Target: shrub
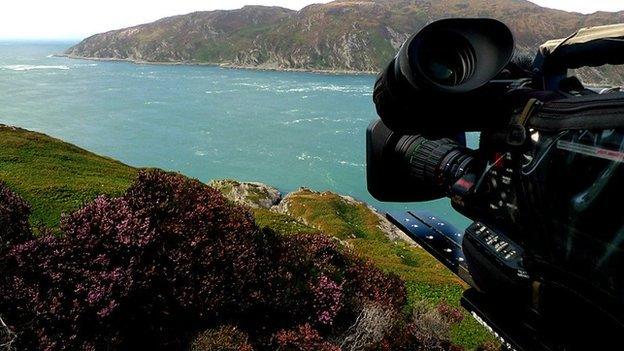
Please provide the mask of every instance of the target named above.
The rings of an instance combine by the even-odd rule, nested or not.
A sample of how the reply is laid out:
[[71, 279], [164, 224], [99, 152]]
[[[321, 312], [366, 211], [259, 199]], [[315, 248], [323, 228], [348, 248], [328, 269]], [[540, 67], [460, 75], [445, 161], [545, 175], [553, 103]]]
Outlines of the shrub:
[[285, 330], [278, 332], [275, 337], [276, 348], [281, 351], [340, 351], [339, 347], [323, 339], [323, 337], [312, 327], [308, 324], [305, 324], [294, 330], [285, 331]]
[[[160, 171], [142, 172], [127, 192], [120, 198], [99, 197], [71, 215], [61, 218], [61, 236], [54, 236], [45, 231], [39, 238], [32, 238], [27, 223], [28, 206], [10, 192], [0, 192], [2, 204], [15, 204], [0, 206], [0, 219], [15, 224], [1, 233], [8, 243], [3, 258], [5, 274], [0, 276], [0, 314], [18, 334], [13, 345], [20, 350], [104, 350], [127, 349], [171, 350], [187, 349], [234, 350], [339, 350], [336, 342], [346, 335], [356, 335], [349, 340], [350, 349], [409, 349], [416, 345], [435, 345], [444, 345], [449, 318], [419, 315], [411, 325], [400, 312], [406, 304], [406, 288], [397, 276], [387, 274], [344, 250], [334, 239], [318, 234], [278, 235], [268, 230], [259, 230], [248, 210], [231, 204], [217, 191], [194, 180]], [[368, 325], [382, 323], [365, 336]], [[382, 314], [365, 306], [383, 306]], [[373, 316], [381, 316], [386, 319], [373, 321]]]
[[407, 296], [403, 281], [396, 274], [388, 274], [375, 267], [372, 263], [360, 261], [349, 267], [347, 273], [350, 277], [350, 288], [354, 290], [357, 296], [362, 300], [375, 303], [399, 310], [406, 304]]
[[462, 311], [455, 307], [450, 305], [446, 302], [442, 301], [436, 308], [439, 314], [451, 325], [461, 323], [464, 318]]
[[476, 351], [500, 351], [507, 350], [498, 344], [490, 341], [488, 342], [487, 342], [477, 348]]
[[18, 196], [11, 191], [4, 183], [0, 182], [0, 254], [17, 244], [22, 243], [30, 239], [32, 235], [29, 223], [29, 219], [31, 211], [29, 206]]
[[453, 350], [458, 349], [450, 343], [450, 333], [452, 325], [457, 321], [453, 318], [454, 313], [441, 313], [441, 310], [445, 312], [450, 308], [445, 307], [441, 308], [433, 308], [424, 302], [420, 302], [415, 305], [412, 317], [412, 322], [408, 329], [420, 346], [419, 350]]
[[0, 351], [15, 351], [14, 344], [16, 337], [15, 333], [8, 327], [0, 315]]
[[345, 336], [342, 340], [340, 349], [343, 351], [360, 351], [373, 349], [381, 344], [383, 340], [387, 337], [394, 327], [397, 322], [398, 318], [397, 312], [380, 305], [368, 304], [362, 309], [354, 324], [348, 330]]
[[331, 326], [342, 307], [343, 301], [343, 284], [339, 284], [330, 278], [322, 274], [315, 281], [311, 282], [310, 287], [313, 297], [312, 305], [316, 313], [316, 322], [325, 325]]
[[243, 314], [249, 307], [263, 301], [265, 275], [270, 269], [264, 234], [258, 230], [249, 214], [241, 208], [232, 206], [215, 190], [181, 176], [169, 175], [162, 172], [148, 172], [141, 175], [124, 197], [116, 199], [102, 197], [62, 220], [63, 237], [45, 236], [18, 246], [10, 254], [9, 261], [12, 266], [12, 285], [3, 305], [12, 316], [11, 321], [30, 321], [30, 330], [24, 332], [20, 340], [24, 348], [50, 350], [125, 348], [178, 349], [200, 328], [216, 320]]
[[[6, 255], [13, 247], [32, 239], [32, 234], [29, 223], [30, 211], [30, 206], [22, 199], [8, 188], [4, 183], [0, 182], [0, 292], [0, 312], [5, 310], [2, 307], [3, 296], [10, 292], [12, 288], [9, 278], [11, 271], [6, 262]], [[8, 326], [3, 318], [5, 315], [0, 313], [0, 351], [10, 351], [15, 350], [16, 335], [13, 329]]]
[[[279, 283], [283, 287], [274, 293], [274, 305], [278, 314], [273, 320], [282, 320], [286, 316], [288, 321], [297, 325], [309, 324], [314, 327], [330, 331], [338, 336], [352, 324], [364, 304], [371, 303], [382, 304], [398, 312], [404, 305], [406, 300], [406, 291], [403, 283], [398, 277], [384, 273], [370, 264], [344, 251], [334, 240], [324, 235], [310, 234], [285, 236], [281, 238], [276, 260]], [[279, 325], [284, 329], [290, 325]]]

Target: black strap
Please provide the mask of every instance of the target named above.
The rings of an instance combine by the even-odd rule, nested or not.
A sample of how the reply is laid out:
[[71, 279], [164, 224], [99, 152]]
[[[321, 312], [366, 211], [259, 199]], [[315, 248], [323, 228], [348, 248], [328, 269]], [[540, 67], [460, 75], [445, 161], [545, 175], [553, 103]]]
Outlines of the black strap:
[[607, 94], [575, 97], [567, 99], [555, 100], [545, 103], [540, 109], [531, 116], [529, 125], [534, 128], [547, 131], [577, 130], [590, 129], [609, 129], [624, 128], [624, 94], [620, 92], [615, 92]]

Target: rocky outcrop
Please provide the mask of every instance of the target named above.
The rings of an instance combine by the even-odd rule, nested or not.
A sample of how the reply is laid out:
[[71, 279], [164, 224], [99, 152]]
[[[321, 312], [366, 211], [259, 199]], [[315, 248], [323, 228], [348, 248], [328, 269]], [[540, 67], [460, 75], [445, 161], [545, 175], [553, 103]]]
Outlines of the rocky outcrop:
[[282, 196], [279, 190], [265, 184], [253, 182], [240, 182], [233, 180], [216, 180], [209, 183], [209, 185], [219, 190], [229, 199], [237, 203], [245, 205], [254, 208], [258, 208], [269, 209], [279, 204], [282, 198]]
[[[268, 185], [254, 182], [241, 182], [233, 180], [216, 180], [209, 183], [209, 185], [221, 191], [228, 199], [255, 209], [266, 210], [261, 214], [256, 211], [257, 215], [267, 216], [267, 211], [274, 214], [274, 220], [287, 221], [298, 223], [335, 237], [342, 241], [364, 237], [371, 239], [388, 239], [392, 241], [402, 241], [413, 245], [412, 240], [392, 224], [380, 213], [372, 207], [351, 197], [328, 192], [316, 192], [306, 188], [302, 188], [286, 195], [283, 199], [278, 190]], [[293, 227], [291, 223], [286, 227]]]
[[[549, 39], [566, 37], [581, 27], [624, 22], [624, 12], [586, 15], [544, 8], [524, 0], [339, 0], [324, 4], [311, 5], [298, 12], [278, 7], [248, 6], [238, 10], [201, 12], [167, 18], [151, 23], [95, 35], [67, 50], [66, 56], [74, 57], [172, 63], [206, 63], [249, 68], [354, 72], [377, 72], [389, 61], [406, 38], [434, 19], [453, 17], [490, 17], [499, 19], [508, 24], [514, 31], [519, 52], [532, 54], [540, 44]], [[595, 70], [589, 69], [581, 73], [583, 77], [597, 83], [621, 83], [624, 71], [620, 69]]]
[[346, 239], [355, 239], [362, 235], [371, 238], [380, 233], [390, 241], [404, 241], [413, 245], [412, 240], [395, 226], [388, 221], [383, 215], [370, 205], [350, 197], [329, 192], [316, 192], [306, 188], [302, 188], [286, 195], [283, 199], [273, 210], [290, 216], [309, 226], [317, 229], [322, 232], [330, 233], [335, 236]]

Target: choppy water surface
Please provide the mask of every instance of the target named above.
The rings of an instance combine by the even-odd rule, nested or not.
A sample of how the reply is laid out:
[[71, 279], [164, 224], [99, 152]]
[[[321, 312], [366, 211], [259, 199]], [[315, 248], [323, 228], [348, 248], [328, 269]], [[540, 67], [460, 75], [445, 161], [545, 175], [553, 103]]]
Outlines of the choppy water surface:
[[199, 66], [134, 65], [130, 63], [75, 60], [50, 56], [69, 47], [72, 43], [14, 43], [0, 43], [0, 122], [46, 133], [100, 154], [106, 155], [135, 166], [149, 166], [178, 171], [204, 181], [221, 178], [259, 181], [273, 185], [285, 192], [304, 186], [317, 190], [330, 190], [363, 200], [381, 209], [414, 208], [427, 208], [438, 214], [447, 216], [456, 224], [466, 224], [465, 220], [451, 209], [446, 200], [423, 204], [384, 204], [374, 201], [366, 191], [365, 176], [365, 128], [375, 117], [371, 94], [374, 76], [343, 76], [306, 73], [252, 71]]

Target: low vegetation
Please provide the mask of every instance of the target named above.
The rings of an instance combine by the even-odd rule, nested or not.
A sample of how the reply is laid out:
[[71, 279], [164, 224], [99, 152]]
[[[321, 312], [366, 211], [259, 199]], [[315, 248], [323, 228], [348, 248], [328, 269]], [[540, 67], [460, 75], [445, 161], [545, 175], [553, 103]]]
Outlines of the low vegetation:
[[[406, 303], [406, 292], [402, 281], [395, 275], [386, 273], [345, 250], [328, 236], [320, 234], [282, 235], [257, 227], [250, 212], [228, 202], [217, 190], [183, 176], [153, 171], [141, 172], [133, 185], [119, 198], [102, 196], [61, 220], [61, 234], [33, 236], [28, 227], [22, 232], [4, 230], [0, 236], [4, 248], [0, 255], [2, 263], [0, 309], [16, 339], [17, 349], [36, 350], [98, 350], [123, 349], [180, 350], [224, 339], [225, 347], [240, 347], [261, 350], [339, 350], [338, 341], [348, 339], [358, 327], [358, 316], [370, 306], [389, 311], [383, 328], [361, 345], [360, 350], [420, 349], [424, 346], [421, 326], [402, 313]], [[19, 225], [27, 221], [30, 212], [21, 199], [1, 185], [3, 228], [13, 228], [13, 219]], [[434, 338], [442, 350], [451, 349], [453, 345], [445, 335], [428, 333], [427, 338]], [[203, 330], [217, 328], [218, 338], [207, 338]], [[227, 328], [233, 324], [239, 333]]]
[[[390, 240], [382, 228], [381, 218], [365, 204], [330, 192], [319, 193], [304, 188], [288, 195], [280, 205], [281, 211], [287, 213], [289, 218], [295, 218], [318, 231], [340, 238], [356, 253], [371, 260], [375, 265], [385, 271], [397, 274], [405, 283], [408, 295], [408, 304], [411, 309], [424, 300], [430, 306], [449, 304], [459, 308], [459, 301], [466, 286], [440, 263], [420, 248], [400, 240]], [[449, 332], [453, 340], [458, 344], [471, 349], [492, 341], [492, 336], [472, 318], [465, 314], [463, 319], [454, 325]]]
[[137, 170], [112, 159], [96, 155], [80, 148], [45, 135], [13, 127], [0, 125], [0, 179], [27, 201], [32, 207], [31, 223], [36, 227], [40, 226], [57, 227], [62, 213], [69, 213], [102, 194], [114, 196], [122, 194], [129, 186], [137, 174]]
[[[456, 311], [462, 285], [423, 251], [404, 242], [390, 241], [379, 228], [379, 218], [363, 204], [329, 193], [321, 194], [303, 190], [287, 197], [288, 212], [263, 208], [245, 209], [227, 202], [213, 189], [183, 177], [156, 172], [143, 173], [135, 180], [140, 171], [40, 134], [7, 127], [1, 127], [0, 179], [7, 182], [0, 195], [0, 225], [13, 231], [0, 233], [5, 259], [10, 261], [3, 276], [11, 278], [0, 314], [22, 345], [38, 349], [70, 349], [77, 344], [57, 341], [61, 337], [80, 342], [85, 349], [118, 348], [153, 341], [156, 349], [190, 345], [193, 350], [230, 349], [332, 350], [399, 349], [401, 344], [417, 349], [424, 346], [415, 309], [423, 304], [434, 314], [441, 314], [437, 306], [444, 305]], [[448, 347], [453, 343], [471, 349], [492, 339], [472, 318], [443, 318], [446, 332], [431, 337]], [[50, 189], [71, 187], [66, 200], [55, 206], [55, 192], [38, 192], [43, 182], [32, 173], [50, 175]], [[73, 186], [82, 179], [91, 179], [91, 186]], [[262, 331], [249, 327], [250, 323], [266, 323]], [[371, 316], [376, 316], [381, 325], [371, 326]], [[216, 300], [219, 292], [236, 292]], [[66, 212], [60, 225], [55, 215]], [[231, 346], [215, 347], [214, 340]], [[34, 327], [25, 331], [24, 322]], [[37, 203], [29, 211], [27, 203]], [[272, 298], [264, 297], [270, 289]], [[243, 267], [245, 272], [231, 271]]]

